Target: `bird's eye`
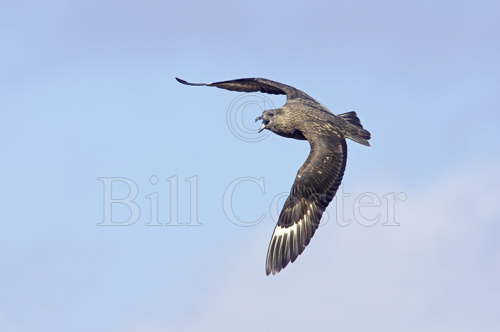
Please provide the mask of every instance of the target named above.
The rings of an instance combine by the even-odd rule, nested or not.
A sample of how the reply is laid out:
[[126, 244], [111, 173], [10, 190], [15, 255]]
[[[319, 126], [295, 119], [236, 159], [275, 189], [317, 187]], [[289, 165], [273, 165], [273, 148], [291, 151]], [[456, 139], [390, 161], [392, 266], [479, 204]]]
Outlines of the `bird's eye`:
[[274, 113], [268, 113], [269, 117], [273, 117], [274, 115]]

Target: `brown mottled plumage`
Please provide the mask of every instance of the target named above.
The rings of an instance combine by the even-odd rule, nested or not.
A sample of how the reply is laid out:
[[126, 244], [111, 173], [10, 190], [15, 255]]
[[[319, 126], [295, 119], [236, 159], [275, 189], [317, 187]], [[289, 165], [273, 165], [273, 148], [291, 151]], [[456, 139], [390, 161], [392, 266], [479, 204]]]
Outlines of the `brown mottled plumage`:
[[363, 128], [355, 112], [351, 112], [335, 115], [322, 105], [304, 92], [288, 85], [261, 78], [247, 78], [211, 83], [192, 83], [176, 78], [182, 84], [197, 86], [212, 86], [234, 91], [251, 92], [258, 92], [287, 95], [287, 102], [283, 107], [264, 111], [255, 121], [262, 120], [262, 125], [260, 131], [266, 129], [285, 137], [309, 141], [311, 150], [307, 159], [298, 172], [293, 186], [281, 212], [268, 248], [266, 264], [266, 274], [275, 274], [292, 262], [300, 255], [309, 243], [319, 224], [322, 214], [334, 196], [341, 182], [345, 170], [347, 155], [346, 137], [369, 147], [370, 133]]

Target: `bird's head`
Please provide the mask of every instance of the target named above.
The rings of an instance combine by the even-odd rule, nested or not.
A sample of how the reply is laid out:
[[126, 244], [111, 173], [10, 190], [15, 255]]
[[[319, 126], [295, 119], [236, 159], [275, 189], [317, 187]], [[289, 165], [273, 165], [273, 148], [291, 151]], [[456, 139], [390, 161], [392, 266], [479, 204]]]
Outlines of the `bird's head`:
[[261, 120], [262, 122], [261, 126], [258, 131], [259, 133], [265, 129], [271, 130], [275, 129], [276, 121], [280, 114], [280, 110], [278, 109], [273, 109], [269, 110], [265, 110], [262, 114], [262, 115], [256, 118], [254, 122]]

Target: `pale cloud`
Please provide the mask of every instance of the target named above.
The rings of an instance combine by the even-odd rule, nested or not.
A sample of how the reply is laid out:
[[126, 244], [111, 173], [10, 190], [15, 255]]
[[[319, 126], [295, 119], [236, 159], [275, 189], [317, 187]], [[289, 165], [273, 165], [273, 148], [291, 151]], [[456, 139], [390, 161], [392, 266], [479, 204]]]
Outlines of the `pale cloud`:
[[[499, 234], [497, 221], [500, 216], [500, 207], [493, 198], [500, 196], [500, 181], [496, 175], [498, 166], [493, 167], [466, 167], [445, 176], [421, 191], [408, 193], [408, 200], [397, 208], [399, 226], [381, 226], [365, 227], [355, 224], [343, 229], [330, 223], [320, 230], [303, 256], [276, 277], [264, 277], [262, 244], [266, 242], [267, 237], [263, 235], [258, 239], [252, 238], [228, 254], [227, 269], [212, 277], [222, 281], [206, 297], [195, 299], [202, 313], [190, 320], [188, 310], [185, 319], [191, 323], [181, 326], [188, 331], [234, 329], [240, 331], [264, 331], [273, 329], [290, 331], [321, 330], [357, 331], [365, 329], [390, 331], [403, 329], [407, 331], [469, 331], [481, 326], [481, 331], [497, 331], [500, 326], [500, 313], [498, 308], [500, 270], [498, 266], [499, 248], [493, 245]], [[262, 267], [261, 271], [256, 271], [256, 266]]]

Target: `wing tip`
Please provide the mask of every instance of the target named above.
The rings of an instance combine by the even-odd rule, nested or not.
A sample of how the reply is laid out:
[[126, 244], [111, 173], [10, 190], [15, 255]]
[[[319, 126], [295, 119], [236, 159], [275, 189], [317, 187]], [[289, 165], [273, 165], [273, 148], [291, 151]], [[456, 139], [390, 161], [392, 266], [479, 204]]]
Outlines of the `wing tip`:
[[[273, 237], [273, 238], [268, 249], [268, 253], [266, 261], [266, 276], [273, 276], [277, 274], [283, 270], [289, 263], [293, 263], [297, 257], [292, 254], [290, 246], [290, 242], [286, 242], [286, 239], [282, 239], [282, 236], [278, 237]], [[281, 246], [276, 247], [275, 244], [279, 241], [275, 240], [277, 239], [285, 241], [281, 243]], [[283, 256], [284, 253], [287, 256]]]
[[273, 276], [280, 272], [282, 270], [274, 267], [266, 267], [266, 276]]
[[271, 257], [268, 256], [266, 260], [266, 272], [265, 270], [266, 276], [273, 276], [281, 271], [281, 268], [277, 265], [275, 260], [273, 260], [274, 250], [271, 250]]
[[203, 83], [193, 83], [189, 82], [177, 77], [174, 78], [180, 83], [185, 85], [196, 86], [205, 86], [209, 84]]
[[177, 77], [174, 78], [180, 83], [183, 84], [187, 84], [188, 82], [184, 80]]

